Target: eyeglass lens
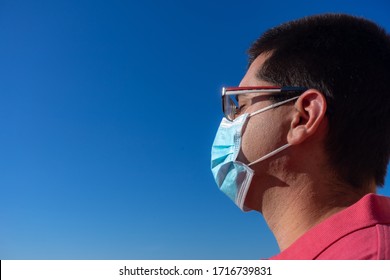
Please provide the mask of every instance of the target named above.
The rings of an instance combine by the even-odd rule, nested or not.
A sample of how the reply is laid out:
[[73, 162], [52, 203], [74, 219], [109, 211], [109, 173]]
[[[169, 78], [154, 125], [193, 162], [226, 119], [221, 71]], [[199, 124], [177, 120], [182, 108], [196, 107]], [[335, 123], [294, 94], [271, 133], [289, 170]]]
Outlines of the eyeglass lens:
[[223, 111], [226, 118], [230, 120], [234, 120], [236, 115], [238, 112], [238, 101], [235, 95], [224, 95], [223, 98]]

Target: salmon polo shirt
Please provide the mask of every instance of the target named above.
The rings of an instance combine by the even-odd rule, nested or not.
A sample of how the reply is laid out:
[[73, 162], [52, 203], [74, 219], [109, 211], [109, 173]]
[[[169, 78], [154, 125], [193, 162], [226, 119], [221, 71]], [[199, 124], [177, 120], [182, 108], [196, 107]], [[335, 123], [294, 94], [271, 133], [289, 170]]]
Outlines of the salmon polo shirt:
[[356, 203], [328, 218], [305, 233], [286, 249], [279, 254], [269, 259], [272, 260], [290, 260], [294, 259], [309, 260], [360, 260], [365, 259], [367, 260], [390, 259], [390, 198], [374, 194], [367, 194]]

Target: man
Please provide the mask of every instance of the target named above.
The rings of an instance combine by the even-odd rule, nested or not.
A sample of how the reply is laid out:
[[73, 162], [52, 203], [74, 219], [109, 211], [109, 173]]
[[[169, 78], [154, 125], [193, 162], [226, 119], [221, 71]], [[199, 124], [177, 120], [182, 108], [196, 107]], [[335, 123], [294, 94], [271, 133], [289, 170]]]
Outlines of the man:
[[222, 121], [213, 144], [211, 164], [213, 174], [219, 187], [244, 211], [255, 210], [262, 213], [282, 252], [270, 259], [390, 259], [390, 199], [376, 194], [376, 187], [383, 186], [390, 154], [390, 37], [384, 30], [368, 20], [340, 14], [328, 14], [309, 17], [281, 25], [266, 32], [249, 49], [250, 62], [249, 67], [238, 88], [224, 88], [222, 98], [225, 117]]

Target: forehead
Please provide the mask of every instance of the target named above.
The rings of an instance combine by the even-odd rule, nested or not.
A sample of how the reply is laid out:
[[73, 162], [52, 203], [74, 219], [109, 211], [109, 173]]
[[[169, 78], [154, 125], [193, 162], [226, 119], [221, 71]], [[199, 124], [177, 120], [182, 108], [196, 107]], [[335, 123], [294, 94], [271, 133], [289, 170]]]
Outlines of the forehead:
[[262, 67], [265, 61], [269, 58], [270, 54], [263, 54], [265, 53], [261, 54], [253, 61], [242, 80], [241, 81], [239, 86], [241, 87], [252, 86], [273, 86], [274, 84], [267, 82], [262, 80], [257, 77], [257, 74]]

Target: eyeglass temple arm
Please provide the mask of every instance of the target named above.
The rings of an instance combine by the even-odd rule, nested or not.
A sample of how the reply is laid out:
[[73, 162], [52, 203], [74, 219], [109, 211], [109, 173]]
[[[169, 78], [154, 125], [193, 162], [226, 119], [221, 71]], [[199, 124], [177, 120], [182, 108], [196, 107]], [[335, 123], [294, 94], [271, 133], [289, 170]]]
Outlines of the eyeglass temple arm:
[[231, 87], [227, 88], [223, 87], [222, 90], [222, 96], [227, 95], [237, 95], [251, 93], [276, 93], [294, 91], [302, 92], [308, 89], [305, 87], [263, 87], [259, 88], [251, 87]]

